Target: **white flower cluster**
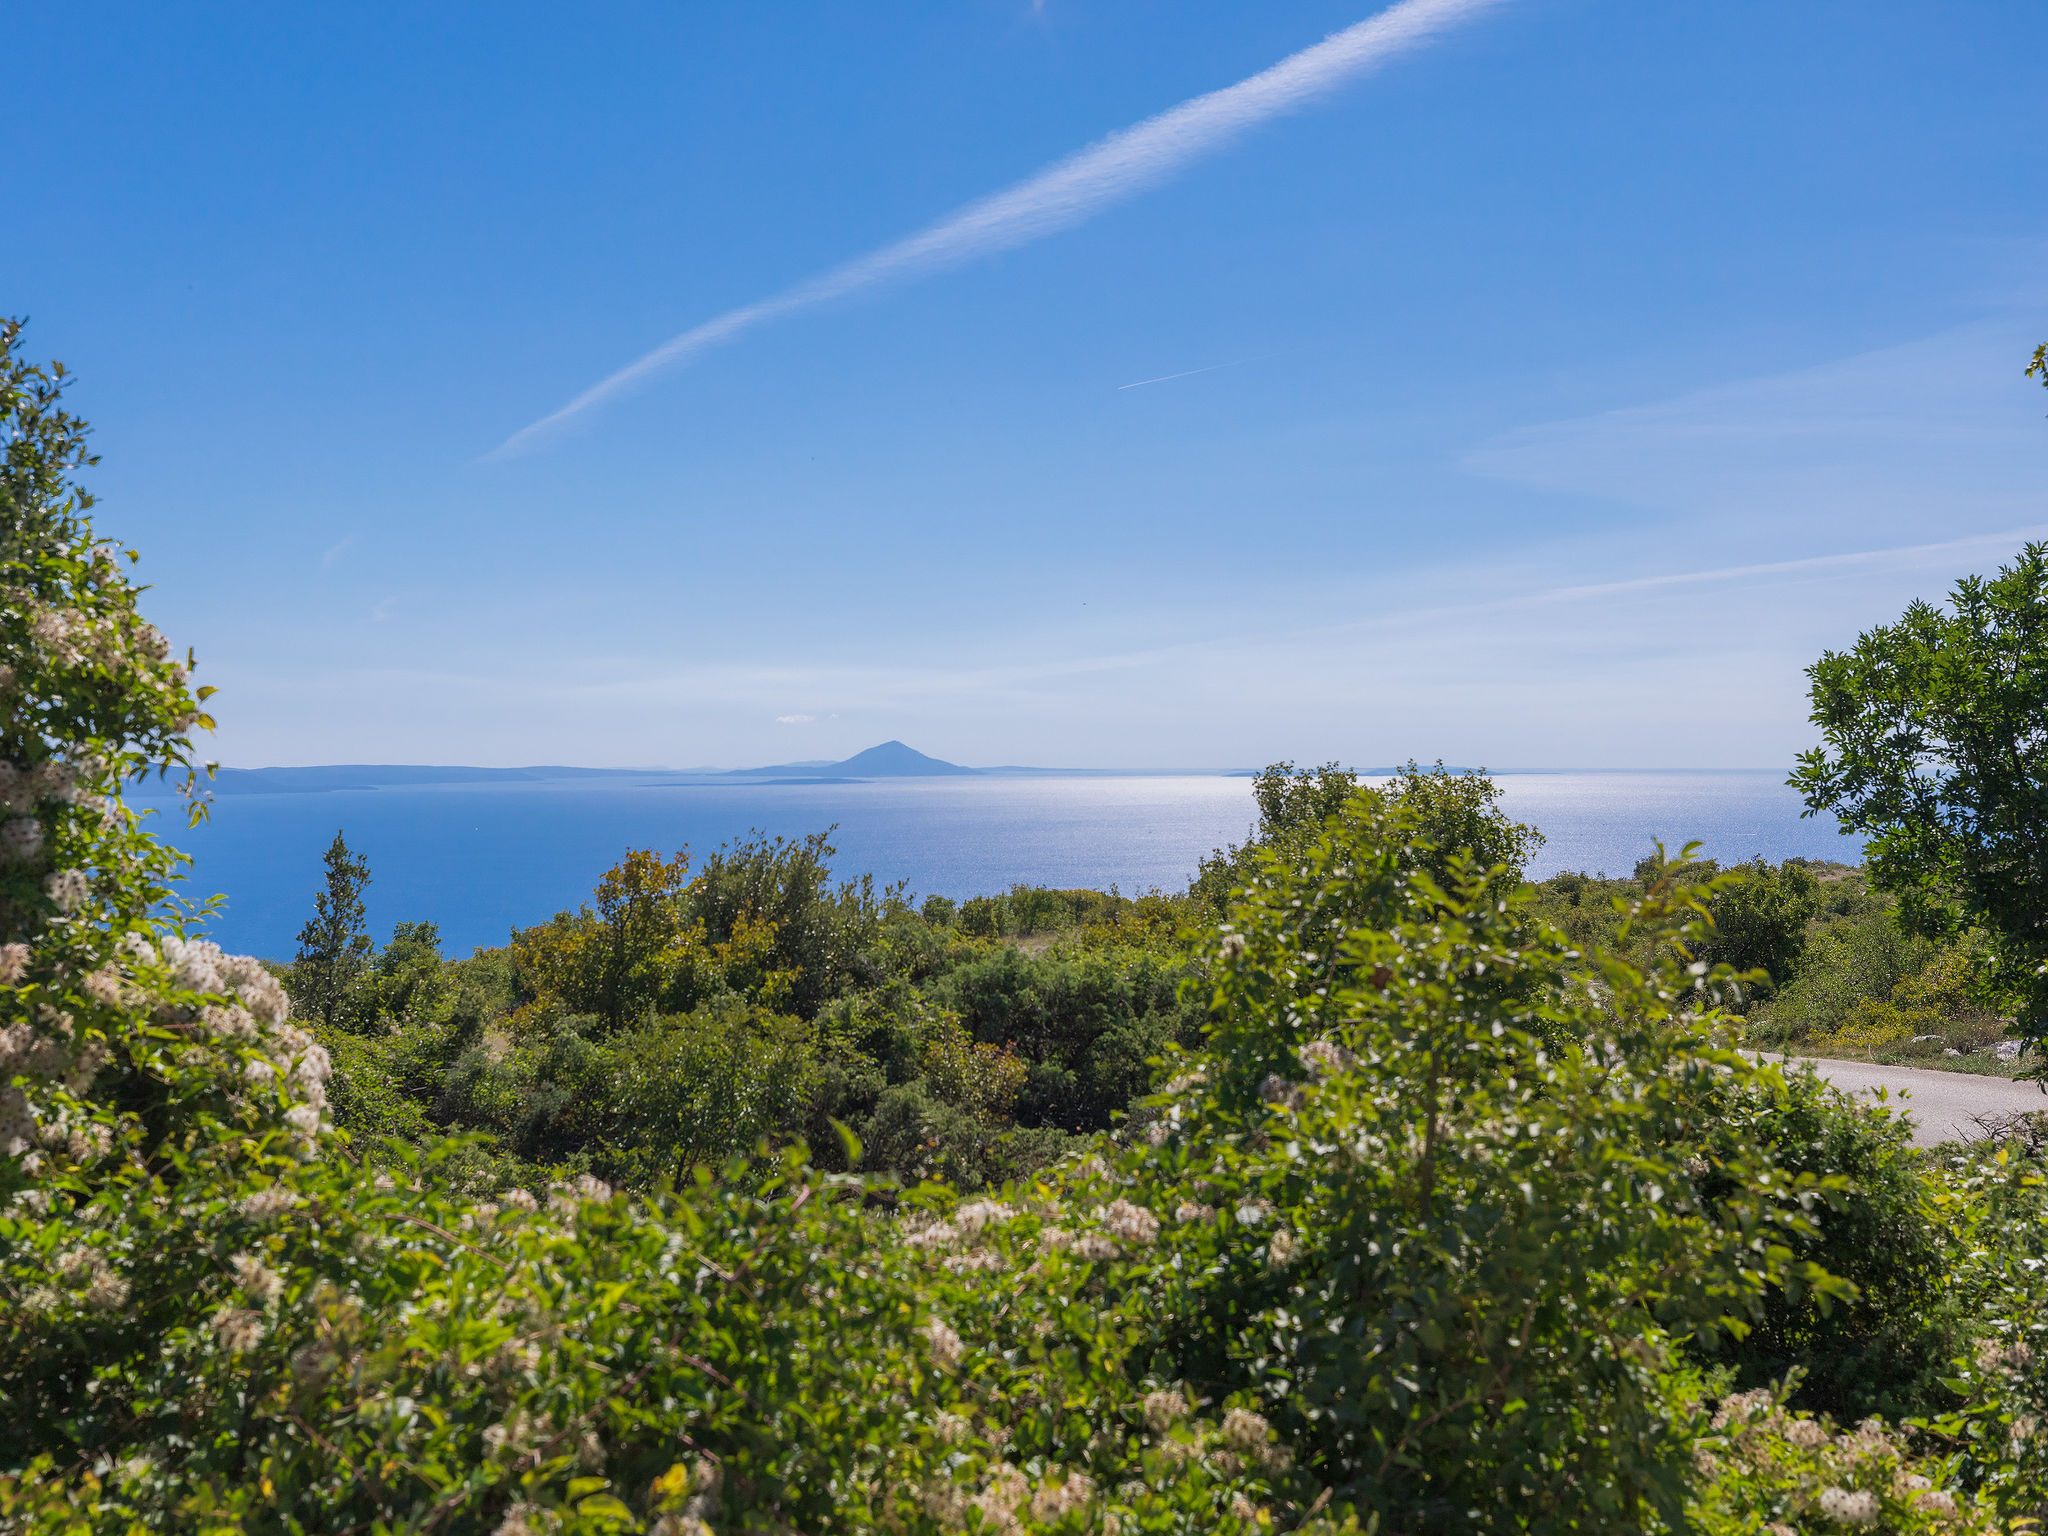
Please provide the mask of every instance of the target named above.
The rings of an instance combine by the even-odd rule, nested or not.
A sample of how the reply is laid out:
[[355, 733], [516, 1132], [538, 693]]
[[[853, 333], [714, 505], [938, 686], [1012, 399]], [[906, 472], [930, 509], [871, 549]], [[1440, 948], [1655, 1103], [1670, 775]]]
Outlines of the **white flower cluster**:
[[1000, 1201], [983, 1199], [964, 1203], [954, 1213], [952, 1220], [957, 1231], [970, 1236], [978, 1235], [992, 1225], [1009, 1221], [1015, 1217], [1016, 1211], [1012, 1206]]
[[214, 1315], [210, 1325], [221, 1347], [232, 1353], [245, 1353], [255, 1348], [261, 1341], [267, 1331], [265, 1321], [260, 1312], [230, 1305], [222, 1306]]
[[26, 863], [37, 857], [44, 844], [44, 830], [40, 821], [33, 817], [16, 817], [0, 825], [0, 860], [17, 863]]
[[212, 941], [165, 934], [156, 945], [139, 933], [131, 933], [122, 940], [122, 950], [142, 967], [161, 967], [173, 991], [229, 998], [230, 1002], [206, 1004], [173, 1017], [196, 1018], [214, 1041], [253, 1046], [260, 1053], [243, 1063], [243, 1078], [252, 1087], [280, 1084], [288, 1097], [280, 1118], [297, 1136], [301, 1154], [311, 1156], [326, 1122], [327, 1084], [332, 1068], [328, 1053], [309, 1033], [289, 1023], [290, 1001], [278, 980], [253, 957], [227, 954]]
[[1183, 1391], [1164, 1389], [1148, 1393], [1142, 1401], [1141, 1410], [1147, 1425], [1156, 1433], [1163, 1433], [1189, 1413], [1189, 1403]]
[[1314, 1077], [1320, 1080], [1351, 1069], [1357, 1065], [1358, 1059], [1353, 1053], [1332, 1041], [1319, 1039], [1306, 1043], [1298, 1049], [1297, 1055], [1306, 1070]]
[[60, 666], [77, 666], [84, 658], [84, 652], [79, 642], [91, 635], [92, 627], [86, 616], [76, 610], [46, 607], [35, 613], [30, 624], [30, 633], [49, 658]]
[[1110, 1236], [1120, 1242], [1135, 1247], [1148, 1246], [1157, 1239], [1161, 1222], [1152, 1212], [1125, 1199], [1120, 1198], [1098, 1211], [1097, 1216]]
[[90, 894], [89, 879], [82, 870], [67, 869], [54, 872], [44, 882], [44, 892], [61, 913], [70, 914], [82, 907]]
[[572, 1217], [584, 1202], [607, 1203], [615, 1196], [611, 1185], [585, 1172], [570, 1182], [553, 1184], [550, 1189], [549, 1207], [552, 1214]]
[[1876, 1494], [1868, 1490], [1848, 1490], [1838, 1487], [1827, 1487], [1820, 1492], [1818, 1506], [1822, 1514], [1845, 1525], [1859, 1527], [1874, 1525], [1882, 1513], [1881, 1502]]
[[967, 1351], [959, 1334], [941, 1318], [934, 1316], [917, 1331], [925, 1338], [936, 1365], [949, 1371], [958, 1366]]
[[110, 1310], [125, 1304], [129, 1293], [128, 1282], [115, 1274], [102, 1253], [82, 1246], [74, 1246], [58, 1255], [53, 1267], [58, 1277], [75, 1286], [84, 1281], [82, 1300], [87, 1307], [98, 1310]]
[[254, 1254], [242, 1253], [231, 1258], [231, 1268], [239, 1287], [262, 1307], [267, 1308], [276, 1302], [282, 1294], [284, 1285], [282, 1277]]
[[73, 1163], [87, 1163], [106, 1156], [112, 1147], [112, 1130], [103, 1123], [79, 1118], [69, 1111], [61, 1110], [40, 1130], [40, 1140], [45, 1147], [63, 1154]]
[[33, 814], [42, 803], [77, 804], [86, 797], [80, 787], [80, 767], [52, 758], [25, 770], [12, 762], [0, 760], [0, 812], [15, 814]]
[[1306, 1086], [1273, 1073], [1268, 1075], [1262, 1082], [1260, 1088], [1260, 1097], [1267, 1102], [1289, 1110], [1298, 1110], [1306, 1103], [1307, 1093]]
[[18, 984], [26, 972], [31, 953], [28, 944], [20, 942], [13, 942], [0, 947], [0, 986], [12, 987]]
[[238, 1209], [243, 1216], [253, 1220], [268, 1221], [295, 1207], [300, 1202], [297, 1194], [283, 1185], [271, 1185], [245, 1196], [238, 1204]]
[[1075, 1472], [1062, 1475], [1056, 1471], [1033, 1491], [1029, 1509], [1034, 1520], [1046, 1524], [1054, 1524], [1068, 1515], [1086, 1509], [1096, 1493], [1093, 1479], [1083, 1473]]

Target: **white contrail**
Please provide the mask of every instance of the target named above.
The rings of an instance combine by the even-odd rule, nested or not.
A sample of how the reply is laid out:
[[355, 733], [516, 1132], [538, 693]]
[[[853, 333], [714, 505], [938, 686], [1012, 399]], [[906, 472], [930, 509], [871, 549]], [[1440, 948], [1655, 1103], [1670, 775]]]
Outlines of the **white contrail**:
[[1166, 382], [1241, 365], [1234, 362], [1209, 366], [1138, 381], [1115, 387], [1119, 391], [1132, 389], [1162, 382]]
[[558, 410], [516, 433], [490, 456], [515, 455], [571, 419], [634, 388], [658, 373], [768, 321], [878, 284], [953, 267], [978, 256], [1014, 247], [1080, 222], [1098, 209], [1159, 182], [1193, 159], [1277, 114], [1299, 107], [1504, 0], [1404, 0], [1234, 85], [1197, 97], [1111, 135], [1018, 184], [975, 202], [920, 232], [757, 302], [737, 308], [686, 331], [587, 389]]

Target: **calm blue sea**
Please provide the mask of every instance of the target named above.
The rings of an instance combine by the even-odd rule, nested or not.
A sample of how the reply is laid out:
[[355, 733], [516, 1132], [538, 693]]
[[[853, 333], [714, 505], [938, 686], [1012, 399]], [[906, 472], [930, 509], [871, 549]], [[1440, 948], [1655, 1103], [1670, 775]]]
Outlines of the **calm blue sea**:
[[[837, 870], [908, 882], [913, 893], [964, 897], [1027, 882], [1064, 887], [1181, 888], [1208, 850], [1243, 838], [1254, 818], [1249, 779], [1221, 777], [972, 778], [828, 784], [683, 784], [650, 778], [220, 796], [208, 824], [187, 832], [174, 811], [158, 819], [157, 832], [195, 857], [184, 894], [229, 898], [210, 931], [230, 949], [288, 959], [321, 880], [321, 855], [337, 829], [371, 862], [368, 915], [380, 941], [398, 920], [435, 919], [451, 954], [504, 941], [511, 927], [531, 924], [585, 899], [595, 879], [629, 847], [708, 849], [755, 828], [789, 837], [836, 826]], [[1529, 868], [1538, 877], [1566, 869], [1626, 873], [1659, 837], [1673, 848], [1695, 837], [1723, 861], [1801, 856], [1854, 860], [1859, 846], [1827, 821], [1804, 820], [1780, 772], [1498, 774], [1510, 813], [1539, 827], [1549, 839]]]

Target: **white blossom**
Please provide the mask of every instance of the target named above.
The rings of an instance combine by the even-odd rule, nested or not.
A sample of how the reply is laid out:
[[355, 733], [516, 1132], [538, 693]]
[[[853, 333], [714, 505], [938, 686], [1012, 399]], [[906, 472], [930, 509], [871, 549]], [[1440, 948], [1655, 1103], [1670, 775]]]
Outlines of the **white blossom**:
[[1120, 1256], [1121, 1250], [1115, 1242], [1102, 1234], [1088, 1233], [1076, 1239], [1071, 1250], [1077, 1257], [1089, 1262], [1096, 1262], [1114, 1260]]
[[44, 880], [44, 892], [60, 911], [71, 913], [84, 904], [89, 895], [89, 882], [84, 872], [76, 869], [55, 871]]
[[1266, 1258], [1267, 1265], [1275, 1270], [1288, 1268], [1299, 1254], [1299, 1241], [1295, 1233], [1287, 1227], [1280, 1227], [1275, 1230], [1269, 1240]]
[[283, 1290], [283, 1279], [254, 1254], [242, 1253], [231, 1258], [231, 1266], [239, 1286], [261, 1305], [267, 1307], [278, 1299]]
[[239, 1209], [244, 1216], [258, 1220], [268, 1220], [291, 1209], [299, 1203], [299, 1197], [292, 1191], [282, 1185], [272, 1185], [245, 1196], [239, 1203]]
[[1079, 1472], [1046, 1479], [1033, 1494], [1030, 1507], [1034, 1520], [1050, 1524], [1056, 1522], [1071, 1512], [1085, 1508], [1093, 1497], [1095, 1489], [1093, 1479]]
[[25, 784], [33, 801], [52, 801], [60, 803], [75, 803], [78, 793], [78, 771], [70, 765], [52, 759], [39, 764], [25, 778]]
[[238, 1005], [209, 1005], [200, 1012], [202, 1020], [210, 1030], [223, 1039], [245, 1042], [256, 1040], [258, 1033], [256, 1021], [248, 1010]]
[[40, 853], [44, 840], [44, 831], [40, 821], [32, 817], [17, 817], [0, 826], [0, 857], [16, 862], [28, 862]]
[[1315, 1040], [1301, 1046], [1296, 1053], [1305, 1069], [1318, 1078], [1326, 1077], [1349, 1069], [1356, 1065], [1357, 1059], [1354, 1054], [1329, 1040]]
[[130, 1290], [129, 1283], [102, 1264], [95, 1269], [85, 1294], [86, 1305], [101, 1310], [112, 1310], [126, 1304]]
[[1785, 1431], [1786, 1439], [1802, 1448], [1816, 1449], [1827, 1444], [1830, 1437], [1825, 1427], [1813, 1419], [1799, 1418], [1788, 1425]]
[[986, 1226], [1011, 1220], [1016, 1214], [1012, 1207], [1000, 1201], [988, 1200], [975, 1200], [962, 1205], [954, 1212], [952, 1223], [959, 1231], [971, 1235], [979, 1234]]
[[15, 986], [25, 973], [30, 956], [29, 946], [21, 941], [0, 946], [0, 985]]
[[162, 938], [161, 949], [163, 962], [172, 969], [172, 986], [181, 991], [216, 994], [225, 990], [219, 964], [225, 957], [217, 944], [201, 939], [186, 939], [176, 934], [167, 934]]
[[1155, 1240], [1160, 1228], [1159, 1219], [1151, 1212], [1120, 1197], [1099, 1213], [1104, 1227], [1114, 1238], [1132, 1246], [1147, 1246]]
[[81, 985], [88, 996], [105, 1006], [115, 1006], [121, 999], [124, 982], [120, 969], [111, 962], [97, 968], [86, 976]]
[[72, 610], [44, 609], [31, 622], [31, 633], [58, 665], [73, 666], [82, 658], [82, 653], [72, 638], [76, 630], [84, 626], [83, 616]]
[[222, 1347], [233, 1353], [242, 1353], [254, 1348], [265, 1334], [265, 1324], [260, 1312], [225, 1305], [212, 1318], [211, 1327]]
[[1260, 1097], [1267, 1102], [1291, 1110], [1298, 1110], [1305, 1104], [1307, 1096], [1305, 1085], [1287, 1079], [1276, 1073], [1271, 1073], [1261, 1082]]
[[944, 1369], [950, 1370], [957, 1366], [965, 1354], [965, 1347], [958, 1333], [942, 1319], [934, 1316], [919, 1330], [925, 1338], [935, 1362]]
[[1149, 1427], [1156, 1432], [1163, 1432], [1188, 1413], [1189, 1407], [1185, 1394], [1177, 1390], [1159, 1390], [1147, 1394], [1142, 1402], [1142, 1413]]
[[1818, 1500], [1821, 1513], [1845, 1525], [1860, 1527], [1875, 1524], [1881, 1513], [1881, 1504], [1877, 1495], [1867, 1490], [1847, 1490], [1837, 1487], [1829, 1487], [1822, 1490]]
[[903, 1238], [905, 1246], [914, 1250], [936, 1249], [950, 1246], [958, 1240], [959, 1232], [952, 1224], [944, 1221], [926, 1221], [919, 1218], [908, 1227]]
[[1007, 1463], [1000, 1463], [991, 1470], [988, 1482], [972, 1502], [983, 1515], [983, 1528], [995, 1532], [1012, 1532], [1020, 1529], [1015, 1512], [1031, 1493], [1029, 1481], [1019, 1469]]
[[1263, 1416], [1253, 1411], [1239, 1407], [1230, 1409], [1226, 1414], [1221, 1427], [1222, 1438], [1234, 1449], [1245, 1454], [1262, 1454], [1266, 1448], [1270, 1431], [1270, 1424]]

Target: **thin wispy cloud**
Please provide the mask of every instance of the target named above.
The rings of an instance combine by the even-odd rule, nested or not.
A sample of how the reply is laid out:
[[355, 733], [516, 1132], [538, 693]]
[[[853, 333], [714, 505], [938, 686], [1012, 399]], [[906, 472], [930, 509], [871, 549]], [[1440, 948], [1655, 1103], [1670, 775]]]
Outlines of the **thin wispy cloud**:
[[1238, 366], [1239, 362], [1228, 362], [1137, 381], [1115, 387], [1120, 391], [1133, 389], [1149, 385], [1191, 377], [1222, 369]]
[[978, 200], [923, 230], [760, 301], [728, 311], [671, 339], [507, 439], [489, 457], [502, 458], [528, 450], [579, 416], [766, 322], [888, 283], [931, 274], [1071, 228], [1101, 209], [1158, 184], [1188, 164], [1278, 115], [1301, 107], [1506, 0], [1402, 0], [1393, 6], [1234, 85], [1196, 97], [1103, 139], [1001, 192]]
[[783, 725], [796, 725], [813, 723], [817, 717], [811, 714], [799, 713], [776, 716], [776, 723]]

